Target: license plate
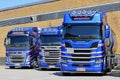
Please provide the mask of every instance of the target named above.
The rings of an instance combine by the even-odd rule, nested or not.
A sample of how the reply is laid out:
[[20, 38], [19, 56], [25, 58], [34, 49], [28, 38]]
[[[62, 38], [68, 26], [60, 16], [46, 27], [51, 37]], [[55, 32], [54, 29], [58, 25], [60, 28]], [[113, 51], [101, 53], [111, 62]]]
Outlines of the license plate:
[[49, 68], [55, 68], [55, 66], [54, 65], [50, 65]]
[[77, 68], [76, 71], [79, 72], [85, 72], [85, 68]]
[[20, 66], [20, 64], [18, 63], [16, 63], [15, 66]]

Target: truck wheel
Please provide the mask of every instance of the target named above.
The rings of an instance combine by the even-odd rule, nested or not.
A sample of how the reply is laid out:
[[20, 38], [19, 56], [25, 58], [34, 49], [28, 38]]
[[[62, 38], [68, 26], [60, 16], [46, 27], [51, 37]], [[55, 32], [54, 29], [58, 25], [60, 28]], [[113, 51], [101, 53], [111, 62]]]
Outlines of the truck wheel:
[[117, 64], [119, 63], [115, 62], [115, 66], [119, 65]]
[[64, 76], [70, 76], [70, 73], [64, 72], [61, 74]]
[[15, 66], [10, 66], [9, 68], [11, 69], [15, 69]]
[[47, 68], [41, 68], [41, 70], [47, 70]]
[[115, 61], [114, 57], [111, 61], [112, 62], [111, 65], [112, 70], [115, 66]]
[[107, 72], [111, 72], [112, 68], [108, 68], [107, 71]]
[[111, 68], [112, 70], [110, 63], [111, 65], [111, 61], [110, 57], [106, 57], [105, 62], [106, 60], [106, 70], [105, 68], [104, 72], [111, 72]]
[[108, 70], [104, 70], [100, 75], [103, 75], [101, 76], [106, 75], [107, 71]]
[[117, 66], [118, 64], [118, 57], [116, 57], [115, 60], [115, 64], [113, 65]]
[[38, 61], [35, 57], [32, 61], [32, 62], [31, 68], [35, 69], [33, 68], [38, 68], [39, 66], [39, 65]]
[[107, 61], [107, 72], [111, 72], [112, 68], [111, 60], [109, 58], [109, 61]]

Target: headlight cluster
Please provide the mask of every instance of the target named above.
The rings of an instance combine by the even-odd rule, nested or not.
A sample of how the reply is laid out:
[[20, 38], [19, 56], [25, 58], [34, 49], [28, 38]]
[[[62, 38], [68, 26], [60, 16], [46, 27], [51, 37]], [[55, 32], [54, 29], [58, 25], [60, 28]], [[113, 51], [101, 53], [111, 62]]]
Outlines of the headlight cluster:
[[103, 61], [103, 59], [99, 59], [95, 60], [95, 67], [100, 67]]
[[26, 59], [26, 63], [29, 64], [30, 62], [30, 57], [29, 55]]
[[95, 60], [95, 63], [99, 63], [103, 62], [103, 59], [100, 58], [100, 59]]
[[92, 52], [92, 54], [102, 54], [104, 52], [102, 51], [96, 51]]

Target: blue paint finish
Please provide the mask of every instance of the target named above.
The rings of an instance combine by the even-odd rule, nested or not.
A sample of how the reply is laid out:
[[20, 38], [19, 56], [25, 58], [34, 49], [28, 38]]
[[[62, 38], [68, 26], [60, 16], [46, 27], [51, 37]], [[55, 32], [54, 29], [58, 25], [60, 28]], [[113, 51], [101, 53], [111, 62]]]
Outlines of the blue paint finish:
[[6, 38], [5, 42], [6, 50], [6, 65], [8, 66], [12, 66], [16, 67], [17, 66], [21, 67], [25, 66], [27, 67], [31, 67], [33, 62], [32, 61], [33, 59], [38, 57], [39, 55], [40, 47], [39, 49], [40, 45], [39, 30], [41, 30], [37, 27], [27, 27], [23, 28], [15, 28], [9, 31]]
[[[69, 13], [69, 12], [64, 15], [63, 24], [63, 36], [64, 36], [62, 40], [62, 44], [61, 51], [62, 49], [61, 56], [62, 61], [61, 64], [61, 70], [62, 72], [79, 73], [85, 72], [103, 73], [107, 70], [107, 66], [108, 62], [106, 62], [106, 58], [108, 53], [107, 53], [106, 49], [112, 51], [112, 49], [114, 45], [114, 40], [112, 32], [109, 33], [109, 32], [111, 28], [106, 28], [108, 25], [106, 21], [107, 21], [105, 17], [106, 17], [106, 13], [104, 12], [97, 12], [93, 15], [88, 18], [87, 13], [86, 16], [79, 16], [77, 15], [71, 16]], [[95, 33], [91, 34], [92, 32], [88, 34], [87, 35], [87, 31], [91, 31], [91, 29], [94, 29], [93, 26], [97, 25], [95, 26], [100, 28], [96, 28], [96, 30], [94, 31], [99, 30], [99, 38], [95, 36], [97, 35]], [[109, 45], [111, 46], [108, 46], [108, 39], [110, 39], [111, 43]], [[92, 28], [88, 30], [86, 28], [89, 28], [87, 26], [91, 27]], [[84, 28], [84, 30], [85, 31], [79, 31], [83, 29], [80, 28]], [[106, 31], [108, 31], [107, 34], [108, 37], [106, 37]], [[80, 34], [80, 35], [78, 34], [79, 32]], [[85, 28], [83, 27], [85, 26]], [[76, 27], [76, 31], [75, 29]], [[86, 31], [86, 35], [85, 33]], [[110, 53], [112, 53], [111, 51]]]
[[[39, 66], [42, 68], [51, 68], [51, 66], [54, 66], [54, 68], [60, 68], [60, 59], [61, 53], [60, 55], [61, 48], [60, 50], [61, 46], [61, 42], [62, 32], [61, 26], [56, 26], [58, 27], [43, 28], [42, 29], [40, 34], [41, 42], [41, 46], [40, 59]], [[56, 56], [58, 57], [56, 57], [50, 54], [58, 55]], [[47, 52], [47, 56], [46, 54]]]

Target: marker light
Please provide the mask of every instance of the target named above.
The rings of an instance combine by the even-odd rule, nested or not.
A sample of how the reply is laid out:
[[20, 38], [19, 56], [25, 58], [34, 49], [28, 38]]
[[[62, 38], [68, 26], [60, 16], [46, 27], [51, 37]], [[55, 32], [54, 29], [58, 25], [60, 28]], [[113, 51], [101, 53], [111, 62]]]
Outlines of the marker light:
[[76, 16], [76, 11], [71, 11], [70, 14], [71, 18], [73, 16]]
[[87, 12], [86, 10], [83, 10], [81, 14], [85, 16]]

